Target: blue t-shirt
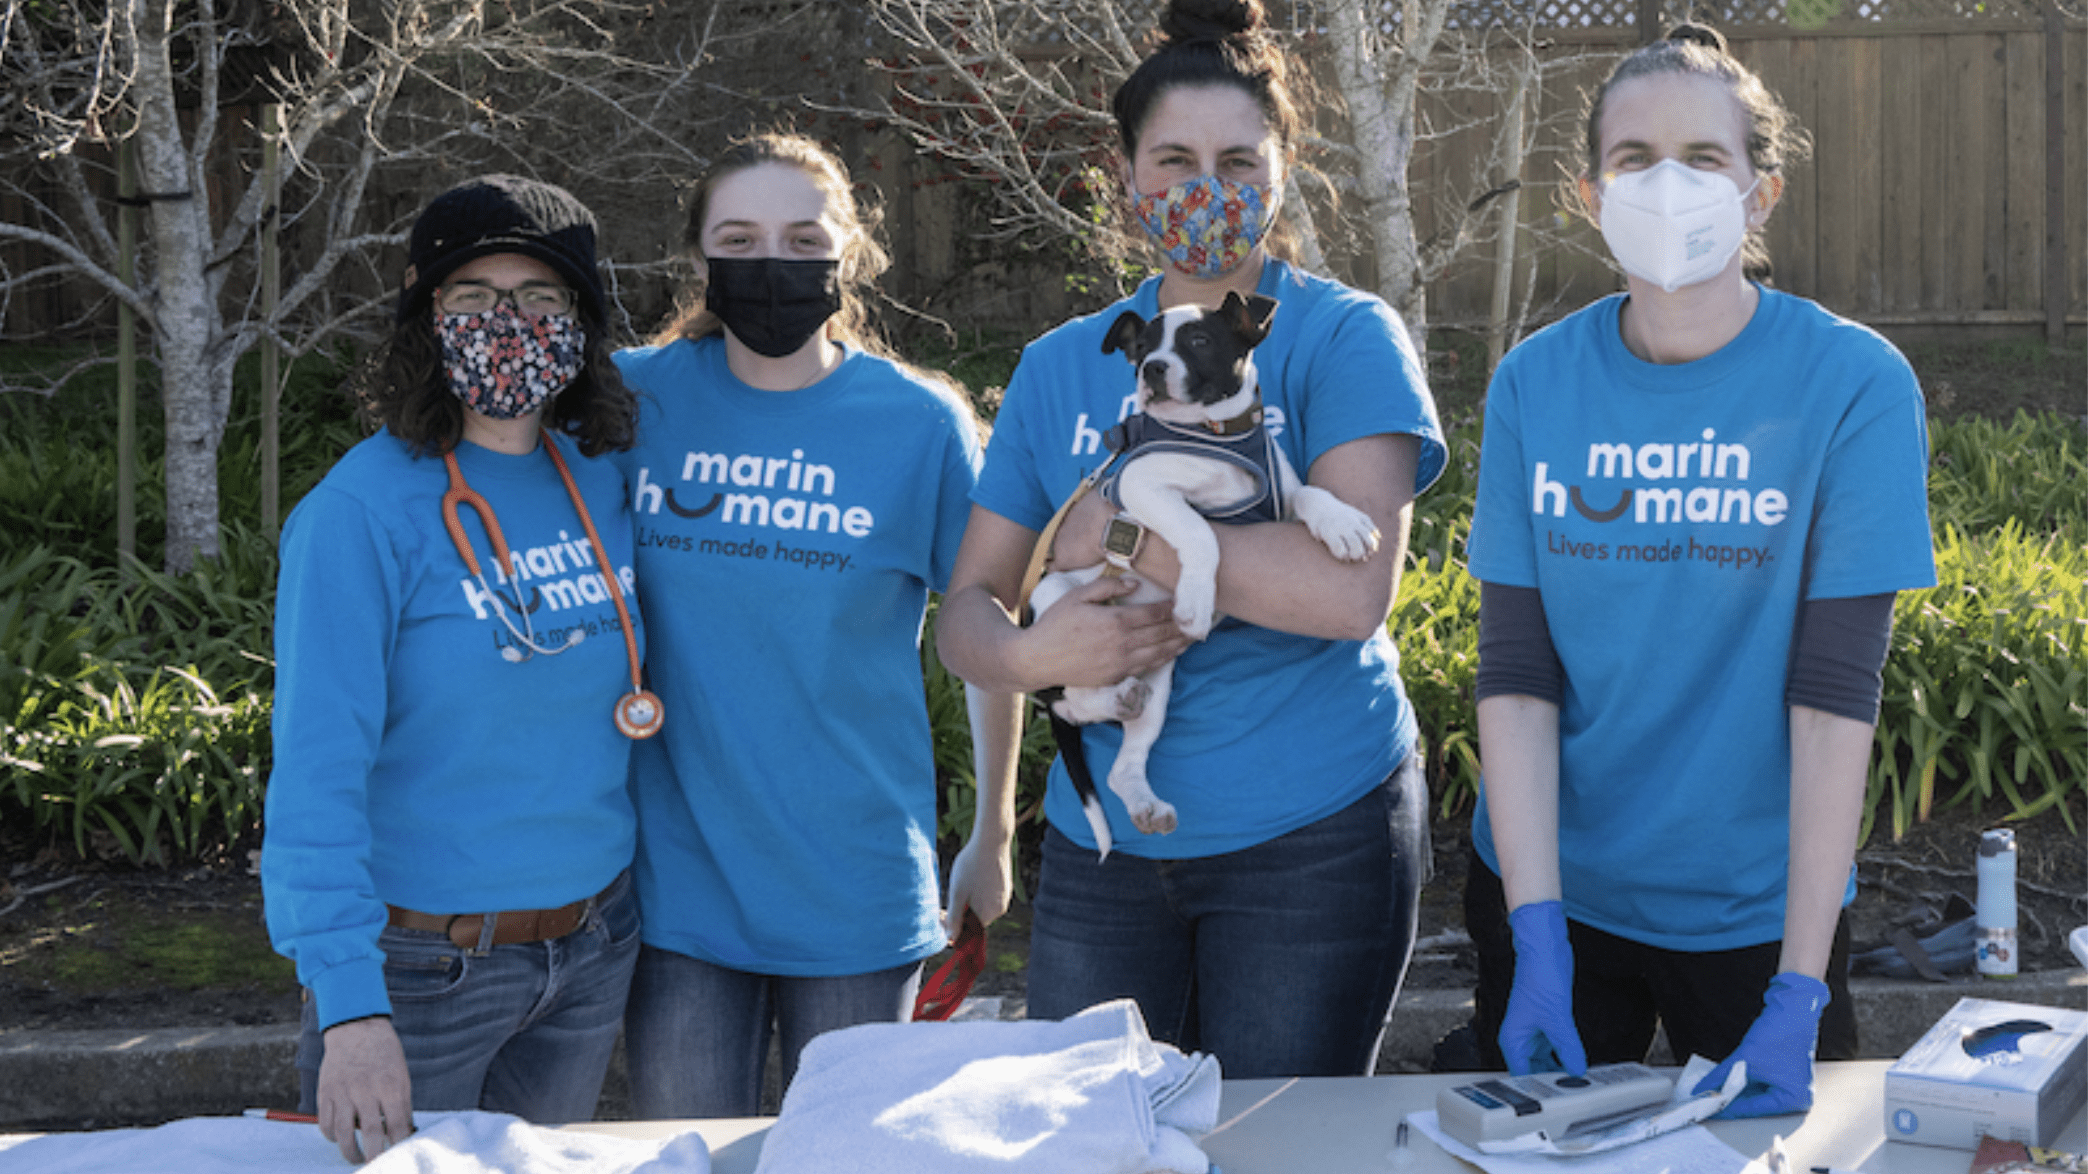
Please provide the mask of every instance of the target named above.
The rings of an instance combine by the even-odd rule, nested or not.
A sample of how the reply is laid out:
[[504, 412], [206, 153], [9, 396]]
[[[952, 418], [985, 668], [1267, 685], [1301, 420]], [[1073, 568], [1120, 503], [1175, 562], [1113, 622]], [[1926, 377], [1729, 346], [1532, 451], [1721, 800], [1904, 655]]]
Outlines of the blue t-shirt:
[[945, 941], [937, 919], [935, 774], [919, 644], [929, 591], [945, 587], [962, 537], [979, 457], [978, 435], [967, 404], [887, 360], [851, 350], [841, 366], [810, 388], [786, 393], [752, 389], [730, 373], [721, 336], [620, 352], [616, 361], [642, 401], [638, 447], [622, 456], [637, 523], [641, 595], [654, 631], [649, 675], [668, 712], [662, 734], [637, 748], [632, 770], [641, 831], [636, 873], [647, 943], [741, 971], [796, 976], [847, 976], [900, 966], [935, 953]]
[[[294, 509], [283, 531], [276, 613], [277, 682], [273, 710], [274, 766], [267, 794], [262, 873], [270, 935], [317, 999], [321, 1026], [389, 1011], [377, 941], [388, 904], [436, 914], [551, 908], [594, 895], [631, 863], [635, 817], [626, 788], [630, 742], [613, 724], [614, 705], [631, 687], [629, 659], [615, 607], [571, 498], [546, 452], [506, 455], [465, 442], [455, 450], [467, 483], [490, 503], [515, 561], [512, 579], [502, 575], [478, 513], [460, 507], [460, 522], [493, 591], [531, 604], [536, 644], [556, 648], [576, 628], [588, 634], [570, 650], [509, 662], [501, 652], [518, 644], [467, 567], [445, 528], [441, 500], [449, 482], [440, 457], [414, 458], [400, 439], [383, 431], [353, 448]], [[569, 438], [558, 439], [566, 459], [630, 601], [632, 542], [621, 477], [608, 461], [583, 459]]]
[[[1201, 858], [1260, 844], [1340, 810], [1382, 781], [1413, 747], [1417, 726], [1398, 678], [1397, 652], [1382, 630], [1366, 641], [1318, 640], [1227, 620], [1177, 660], [1166, 722], [1148, 763], [1154, 791], [1178, 809], [1179, 829], [1165, 836], [1140, 833], [1107, 787], [1100, 794], [1118, 850], [1147, 858]], [[1416, 493], [1434, 483], [1446, 455], [1432, 399], [1402, 323], [1380, 299], [1270, 260], [1256, 292], [1280, 301], [1268, 337], [1253, 350], [1268, 427], [1302, 479], [1320, 455], [1348, 441], [1380, 434], [1412, 434], [1421, 441]], [[1109, 325], [1127, 308], [1149, 318], [1159, 313], [1157, 277], [1103, 312], [1068, 322], [1027, 346], [1004, 397], [975, 499], [981, 507], [1038, 532], [1084, 476], [1107, 455], [1102, 433], [1135, 410], [1135, 370], [1122, 356], [1102, 353]], [[1084, 846], [1095, 846], [1061, 762], [1052, 767], [1045, 814], [1060, 831]], [[1105, 777], [1123, 736], [1120, 725], [1082, 727], [1088, 763], [1098, 781]]]
[[[1781, 938], [1789, 854], [1790, 751], [1785, 688], [1800, 603], [1932, 586], [1935, 582], [1925, 495], [1926, 431], [1918, 383], [1902, 357], [1882, 337], [1802, 299], [1765, 289], [1749, 325], [1723, 349], [1695, 362], [1660, 366], [1631, 355], [1618, 332], [1623, 294], [1600, 301], [1532, 337], [1506, 357], [1490, 386], [1469, 568], [1481, 581], [1539, 589], [1566, 680], [1560, 711], [1560, 858], [1565, 906], [1571, 918], [1658, 948], [1712, 952]], [[1482, 857], [1498, 870], [1483, 788], [1473, 834]]]

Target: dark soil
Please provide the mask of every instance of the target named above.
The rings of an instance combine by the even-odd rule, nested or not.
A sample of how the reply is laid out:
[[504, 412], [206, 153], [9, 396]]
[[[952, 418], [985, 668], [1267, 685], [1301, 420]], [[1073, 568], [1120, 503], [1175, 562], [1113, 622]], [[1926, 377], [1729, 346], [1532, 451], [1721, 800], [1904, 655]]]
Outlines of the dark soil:
[[[151, 870], [48, 861], [12, 866], [0, 899], [0, 1034], [28, 1030], [92, 1030], [295, 1022], [300, 1000], [290, 964], [269, 951], [258, 879], [243, 868]], [[1946, 810], [1895, 844], [1881, 828], [1859, 852], [1859, 895], [1851, 910], [1853, 936], [1859, 944], [1882, 941], [1895, 924], [1914, 923], [1943, 908], [1951, 893], [1976, 896], [1975, 854], [1980, 831], [2000, 822]], [[2064, 944], [2068, 931], [2088, 921], [2088, 844], [2053, 811], [2015, 827], [2019, 845], [2019, 907], [2025, 972], [2078, 967]], [[1438, 820], [1434, 827], [1435, 876], [1423, 894], [1421, 941], [1407, 983], [1417, 989], [1466, 989], [1473, 981], [1471, 948], [1463, 941], [1461, 903], [1470, 818]], [[1028, 947], [1029, 907], [1020, 903], [991, 930], [988, 967], [973, 994], [1021, 1000]], [[2077, 828], [2087, 828], [2088, 811], [2078, 799], [2072, 806]]]

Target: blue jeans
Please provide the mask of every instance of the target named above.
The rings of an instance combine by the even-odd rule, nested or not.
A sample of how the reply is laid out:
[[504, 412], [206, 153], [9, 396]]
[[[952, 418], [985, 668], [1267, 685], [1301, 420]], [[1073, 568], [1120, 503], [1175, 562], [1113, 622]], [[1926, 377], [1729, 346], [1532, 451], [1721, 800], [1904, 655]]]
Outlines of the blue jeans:
[[645, 945], [641, 951], [625, 1022], [625, 1043], [633, 1116], [641, 1120], [758, 1116], [762, 1079], [771, 1039], [780, 1037], [781, 1085], [787, 1090], [805, 1044], [823, 1032], [866, 1023], [908, 1022], [919, 989], [921, 963], [861, 975], [830, 977], [773, 976], [729, 969], [678, 952]]
[[1098, 1002], [1127, 996], [1138, 1001], [1153, 1037], [1218, 1056], [1227, 1078], [1368, 1075], [1374, 1068], [1388, 1013], [1405, 973], [1416, 930], [1419, 894], [1430, 867], [1426, 788], [1418, 756], [1411, 756], [1384, 783], [1341, 812], [1254, 847], [1211, 858], [1148, 860], [1117, 852], [1104, 861], [1054, 830], [1046, 831], [1028, 971], [1028, 1015], [1061, 1019]]
[[[437, 932], [385, 927], [380, 937], [393, 1028], [401, 1040], [412, 1084], [412, 1105], [419, 1110], [481, 1109], [510, 1113], [536, 1123], [553, 1124], [592, 1119], [619, 1029], [639, 945], [639, 911], [628, 872], [612, 883], [577, 931], [547, 942], [506, 944], [474, 957]], [[298, 1056], [304, 1112], [316, 1111], [318, 1073], [325, 1049], [313, 1001], [305, 1000]]]

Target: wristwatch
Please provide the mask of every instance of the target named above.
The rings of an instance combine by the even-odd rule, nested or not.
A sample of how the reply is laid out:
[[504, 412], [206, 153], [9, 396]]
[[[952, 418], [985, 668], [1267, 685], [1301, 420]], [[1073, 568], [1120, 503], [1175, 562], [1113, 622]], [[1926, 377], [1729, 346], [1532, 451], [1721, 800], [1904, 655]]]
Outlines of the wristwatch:
[[1134, 561], [1142, 549], [1147, 530], [1145, 526], [1129, 515], [1120, 512], [1109, 521], [1101, 543], [1103, 557], [1109, 565], [1104, 573], [1114, 578], [1132, 571]]

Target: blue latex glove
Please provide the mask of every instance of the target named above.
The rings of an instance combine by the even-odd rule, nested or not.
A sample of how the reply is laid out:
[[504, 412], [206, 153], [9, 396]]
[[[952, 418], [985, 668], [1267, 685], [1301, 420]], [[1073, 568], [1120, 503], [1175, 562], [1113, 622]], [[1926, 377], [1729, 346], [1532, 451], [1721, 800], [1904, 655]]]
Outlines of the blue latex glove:
[[1516, 956], [1514, 979], [1498, 1040], [1511, 1075], [1527, 1075], [1534, 1071], [1566, 1071], [1574, 1075], [1586, 1074], [1586, 1055], [1572, 1015], [1573, 960], [1562, 902], [1554, 900], [1527, 904], [1514, 909], [1509, 916]]
[[1766, 991], [1764, 1008], [1733, 1053], [1699, 1083], [1694, 1092], [1701, 1094], [1722, 1086], [1735, 1062], [1746, 1062], [1746, 1083], [1740, 1095], [1717, 1115], [1721, 1118], [1757, 1117], [1806, 1111], [1812, 1104], [1812, 1067], [1820, 1015], [1831, 998], [1824, 983], [1799, 973], [1777, 974]]

